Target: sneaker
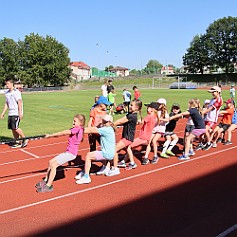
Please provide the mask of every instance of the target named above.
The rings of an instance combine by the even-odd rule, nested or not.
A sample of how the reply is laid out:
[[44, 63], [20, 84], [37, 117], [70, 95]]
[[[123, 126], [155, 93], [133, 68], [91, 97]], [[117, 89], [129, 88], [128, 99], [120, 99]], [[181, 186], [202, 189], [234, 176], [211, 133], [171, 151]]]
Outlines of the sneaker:
[[195, 151], [201, 150], [199, 149], [203, 149], [204, 145], [201, 143], [200, 143], [196, 146]]
[[149, 159], [147, 158], [143, 158], [141, 164], [144, 165], [148, 164], [149, 163]]
[[184, 161], [185, 160], [189, 160], [190, 159], [189, 156], [185, 155], [181, 155], [183, 156], [178, 157], [178, 160]]
[[75, 179], [79, 180], [84, 176], [84, 172], [82, 171], [77, 175], [76, 174]]
[[157, 163], [159, 159], [158, 157], [153, 157], [153, 158], [150, 163], [153, 164]]
[[217, 143], [221, 143], [223, 139], [222, 138], [218, 138], [216, 142]]
[[120, 173], [120, 172], [119, 168], [111, 168], [107, 174], [105, 175], [108, 176], [113, 176], [121, 174]]
[[224, 144], [225, 145], [231, 145], [232, 143], [232, 142], [227, 140]]
[[189, 152], [188, 156], [194, 156], [195, 154], [196, 153], [192, 150], [189, 150]]
[[129, 170], [134, 169], [138, 166], [137, 165], [136, 163], [133, 164], [129, 163], [127, 167], [124, 169]]
[[110, 170], [109, 167], [108, 167], [104, 165], [103, 165], [101, 169], [97, 172], [96, 171], [96, 175], [106, 175], [109, 171]]
[[212, 144], [210, 143], [211, 144], [206, 143], [203, 147], [202, 150], [209, 150], [211, 148]]
[[11, 148], [21, 148], [23, 146], [19, 143], [13, 143], [15, 144], [11, 145]]
[[82, 178], [76, 181], [76, 184], [89, 184], [91, 182], [91, 178], [90, 177], [86, 178], [83, 176]]
[[39, 193], [52, 192], [53, 190], [53, 185], [50, 186], [50, 187], [46, 185], [42, 186], [37, 189], [38, 194]]
[[162, 153], [161, 152], [160, 157], [165, 158], [169, 158], [169, 157], [166, 153]]
[[43, 179], [42, 181], [40, 181], [37, 183], [36, 183], [35, 187], [38, 188], [42, 187], [42, 186], [46, 185], [46, 183]]
[[117, 163], [119, 164], [117, 166], [121, 168], [125, 168], [126, 166], [126, 164], [124, 160], [121, 161]]
[[29, 140], [27, 139], [23, 140], [23, 141], [21, 145], [22, 148], [26, 147], [28, 144]]
[[175, 156], [175, 155], [171, 150], [167, 150], [166, 153], [166, 154], [171, 156]]
[[213, 148], [216, 148], [217, 147], [217, 143], [213, 142], [212, 145]]

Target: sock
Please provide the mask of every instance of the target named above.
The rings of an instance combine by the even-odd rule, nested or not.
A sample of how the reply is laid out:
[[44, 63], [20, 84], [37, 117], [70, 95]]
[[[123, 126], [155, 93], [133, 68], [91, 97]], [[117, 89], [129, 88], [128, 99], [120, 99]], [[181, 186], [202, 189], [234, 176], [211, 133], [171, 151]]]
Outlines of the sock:
[[85, 178], [89, 178], [89, 175], [88, 174], [84, 174], [83, 178], [84, 177]]
[[171, 151], [175, 145], [176, 145], [178, 141], [177, 140], [173, 140], [170, 144], [168, 150]]
[[166, 153], [168, 146], [169, 148], [170, 141], [166, 140], [168, 141], [164, 141], [166, 142], [164, 143], [162, 153]]

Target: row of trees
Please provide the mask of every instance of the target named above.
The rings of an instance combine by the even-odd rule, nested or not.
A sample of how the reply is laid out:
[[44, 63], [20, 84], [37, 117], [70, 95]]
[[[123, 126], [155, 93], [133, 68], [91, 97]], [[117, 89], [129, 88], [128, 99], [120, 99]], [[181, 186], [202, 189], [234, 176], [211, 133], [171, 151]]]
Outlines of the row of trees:
[[59, 86], [67, 83], [70, 75], [70, 70], [68, 66], [70, 62], [69, 55], [69, 50], [61, 43], [60, 43], [54, 38], [50, 36], [43, 37], [33, 33], [25, 37], [23, 41], [20, 40], [16, 43], [13, 39], [5, 38], [0, 41], [0, 82], [3, 86], [5, 78], [13, 78], [18, 81], [30, 87], [45, 86], [53, 85], [55, 86]]
[[189, 49], [188, 47], [187, 52], [183, 57], [183, 63], [186, 67], [186, 70], [191, 73], [204, 73], [205, 69], [212, 71], [218, 72], [218, 69], [220, 69], [227, 73], [234, 72], [234, 66], [236, 62], [237, 52], [237, 17], [224, 17], [224, 18], [214, 21], [207, 29], [205, 34], [201, 35], [196, 35], [193, 39], [191, 43]]

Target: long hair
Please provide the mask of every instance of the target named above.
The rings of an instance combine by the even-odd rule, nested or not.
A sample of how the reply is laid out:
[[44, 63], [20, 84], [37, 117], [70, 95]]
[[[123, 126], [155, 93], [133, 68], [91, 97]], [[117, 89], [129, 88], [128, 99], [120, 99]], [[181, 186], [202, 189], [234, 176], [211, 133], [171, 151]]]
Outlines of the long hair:
[[201, 107], [200, 100], [196, 98], [192, 98], [194, 99], [190, 99], [189, 102], [190, 107], [194, 107], [197, 108], [197, 109], [201, 115], [202, 108]]

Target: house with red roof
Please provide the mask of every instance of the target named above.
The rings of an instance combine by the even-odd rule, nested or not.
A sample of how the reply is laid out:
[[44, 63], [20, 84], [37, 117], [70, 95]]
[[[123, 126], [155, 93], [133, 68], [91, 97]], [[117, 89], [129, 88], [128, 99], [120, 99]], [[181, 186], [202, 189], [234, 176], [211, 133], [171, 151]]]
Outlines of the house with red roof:
[[175, 74], [174, 73], [174, 68], [170, 66], [163, 66], [161, 70], [161, 75]]
[[91, 67], [84, 63], [85, 62], [80, 61], [78, 62], [71, 62], [69, 66], [71, 69], [71, 77], [77, 81], [88, 80], [90, 77], [91, 79]]
[[113, 73], [115, 73], [116, 76], [121, 77], [129, 76], [129, 69], [124, 67], [117, 66], [117, 67], [110, 68], [109, 71]]

